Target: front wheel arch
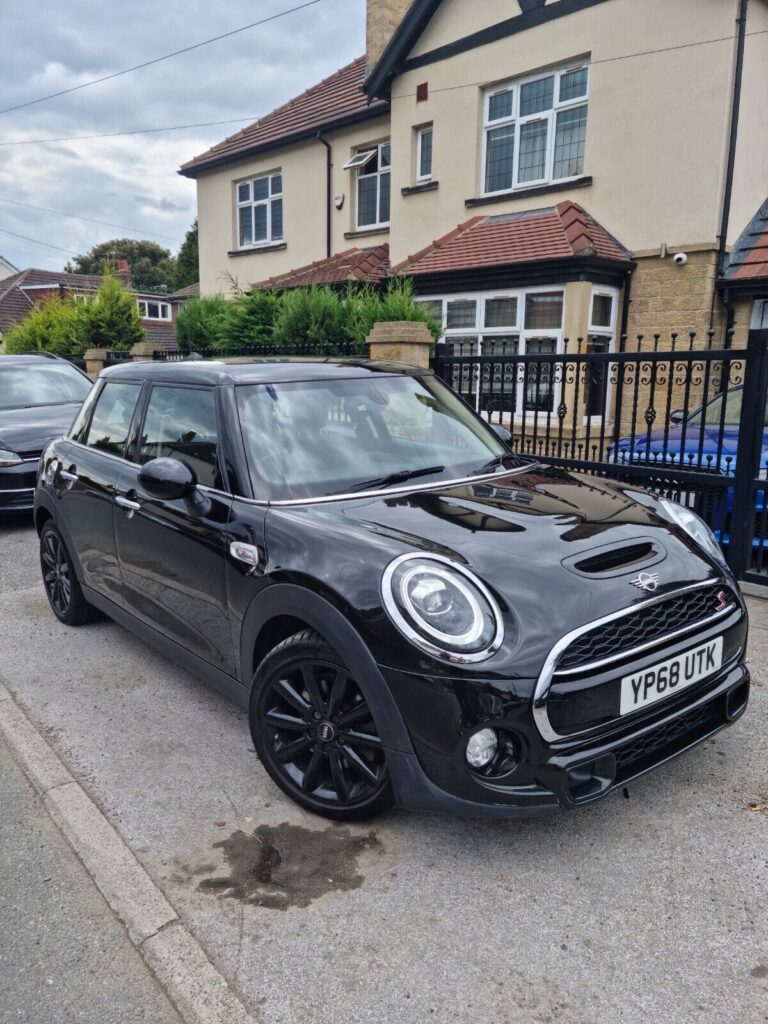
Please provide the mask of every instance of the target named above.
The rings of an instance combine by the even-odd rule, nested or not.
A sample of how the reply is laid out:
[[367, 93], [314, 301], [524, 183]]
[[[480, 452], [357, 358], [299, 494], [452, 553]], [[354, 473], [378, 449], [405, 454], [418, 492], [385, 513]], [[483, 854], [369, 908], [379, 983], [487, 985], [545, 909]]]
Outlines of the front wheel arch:
[[257, 667], [256, 658], [263, 632], [275, 620], [292, 619], [317, 632], [336, 652], [350, 670], [374, 713], [385, 748], [413, 754], [414, 750], [404, 722], [393, 696], [379, 668], [362, 638], [340, 611], [324, 598], [307, 589], [294, 584], [276, 583], [268, 586], [252, 601], [244, 619], [240, 640], [241, 676], [244, 683], [250, 688]]

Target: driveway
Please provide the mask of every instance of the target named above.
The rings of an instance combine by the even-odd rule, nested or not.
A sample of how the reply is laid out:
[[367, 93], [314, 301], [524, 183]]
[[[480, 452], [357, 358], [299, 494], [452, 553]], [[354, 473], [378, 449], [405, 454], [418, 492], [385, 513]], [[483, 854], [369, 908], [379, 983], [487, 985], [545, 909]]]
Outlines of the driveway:
[[36, 567], [36, 536], [24, 520], [0, 528], [0, 678], [78, 780], [105, 813], [255, 1018], [271, 1024], [332, 1022], [590, 1024], [706, 1022], [749, 1024], [768, 1021], [768, 758], [768, 602], [752, 601], [751, 666], [755, 680], [750, 711], [739, 724], [620, 795], [567, 816], [521, 822], [472, 821], [395, 812], [367, 827], [330, 826], [287, 803], [255, 759], [244, 714], [108, 620], [73, 631], [59, 625], [48, 610]]

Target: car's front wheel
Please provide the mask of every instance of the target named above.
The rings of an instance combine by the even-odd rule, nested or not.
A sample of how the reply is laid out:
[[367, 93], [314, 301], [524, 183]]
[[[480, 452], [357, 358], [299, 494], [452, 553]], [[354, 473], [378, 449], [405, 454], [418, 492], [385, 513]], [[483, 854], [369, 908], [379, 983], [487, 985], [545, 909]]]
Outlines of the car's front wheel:
[[335, 651], [317, 633], [307, 630], [285, 640], [270, 652], [256, 671], [250, 702], [250, 726], [255, 748], [268, 773], [280, 788], [305, 809], [336, 820], [356, 820], [370, 818], [390, 807], [394, 802], [384, 749], [370, 708], [359, 687]]
[[53, 523], [49, 521], [43, 528], [40, 539], [40, 560], [44, 585], [51, 608], [58, 619], [66, 625], [79, 626], [100, 617], [98, 611], [86, 601], [75, 574], [67, 548], [59, 532]]

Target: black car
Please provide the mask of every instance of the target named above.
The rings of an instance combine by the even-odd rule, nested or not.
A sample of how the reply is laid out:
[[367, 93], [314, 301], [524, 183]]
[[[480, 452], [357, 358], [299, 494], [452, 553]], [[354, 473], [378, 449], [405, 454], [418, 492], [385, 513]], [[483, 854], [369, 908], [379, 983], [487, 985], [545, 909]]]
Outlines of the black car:
[[740, 592], [705, 524], [687, 509], [613, 481], [551, 468], [513, 455], [492, 429], [431, 373], [384, 363], [190, 362], [124, 365], [103, 372], [68, 434], [45, 450], [35, 502], [43, 575], [52, 610], [62, 622], [76, 626], [103, 612], [248, 708], [254, 745], [267, 771], [282, 789], [305, 808], [333, 818], [363, 818], [390, 806], [504, 817], [587, 804], [656, 767], [737, 719], [747, 707], [750, 680], [744, 664], [747, 623]]
[[32, 510], [38, 466], [42, 452], [51, 441], [68, 429], [92, 385], [91, 380], [70, 362], [50, 356], [24, 355], [0, 355], [0, 513]]

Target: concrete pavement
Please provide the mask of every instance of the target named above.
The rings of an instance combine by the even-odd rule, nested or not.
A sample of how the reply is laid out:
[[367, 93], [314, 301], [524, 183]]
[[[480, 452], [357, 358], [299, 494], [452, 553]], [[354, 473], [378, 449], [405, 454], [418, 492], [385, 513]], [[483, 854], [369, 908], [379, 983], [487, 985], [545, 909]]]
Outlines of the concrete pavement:
[[4, 743], [0, 738], [0, 1018], [1, 1024], [106, 1024], [181, 1024], [181, 1020], [83, 867], [43, 807]]
[[518, 823], [459, 820], [394, 812], [366, 829], [330, 826], [287, 803], [254, 758], [244, 714], [109, 621], [73, 631], [59, 625], [49, 611], [36, 573], [34, 532], [21, 526], [8, 534], [0, 527], [0, 566], [12, 551], [18, 567], [0, 578], [0, 678], [71, 771], [98, 804], [251, 1013], [269, 1024], [319, 1024], [338, 1019], [403, 1024], [456, 1021], [579, 1024], [691, 1024], [756, 1024], [768, 1021], [768, 815], [757, 808], [767, 803], [768, 603], [757, 602], [749, 654], [757, 683], [748, 715], [735, 727], [632, 787], [629, 801], [619, 795], [569, 816]]

